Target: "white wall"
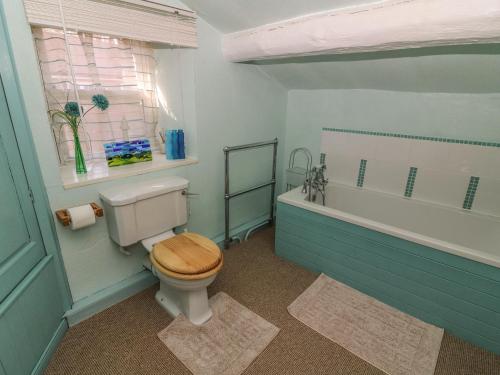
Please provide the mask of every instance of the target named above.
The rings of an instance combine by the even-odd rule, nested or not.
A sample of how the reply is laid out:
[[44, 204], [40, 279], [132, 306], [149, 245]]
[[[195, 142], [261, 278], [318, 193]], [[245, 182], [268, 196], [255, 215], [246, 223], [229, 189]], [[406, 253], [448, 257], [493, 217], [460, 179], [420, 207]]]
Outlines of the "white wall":
[[[266, 76], [257, 66], [234, 65], [224, 61], [220, 50], [220, 34], [203, 20], [199, 20], [200, 48], [192, 52], [184, 51], [185, 55], [179, 59], [181, 65], [164, 70], [183, 70], [182, 76], [189, 78], [182, 82], [184, 101], [172, 100], [172, 111], [183, 112], [183, 123], [188, 132], [189, 145], [200, 159], [199, 165], [143, 175], [64, 191], [60, 178], [57, 156], [48, 121], [42, 87], [29, 27], [26, 21], [21, 1], [11, 1], [3, 0], [7, 22], [23, 96], [52, 210], [74, 206], [98, 200], [98, 191], [113, 186], [118, 189], [121, 185], [163, 175], [178, 175], [186, 177], [191, 181], [191, 191], [201, 193], [200, 197], [192, 201], [188, 228], [213, 238], [221, 234], [223, 230], [223, 169], [222, 146], [243, 143], [276, 137], [283, 138], [286, 107], [286, 91], [278, 84]], [[99, 219], [97, 225], [73, 233], [57, 224], [58, 235], [74, 301], [79, 300], [122, 281], [142, 270], [141, 264], [144, 251], [137, 246], [130, 257], [121, 254], [108, 236], [105, 220]], [[236, 207], [233, 226], [253, 220], [265, 213], [268, 204], [260, 204], [263, 192]], [[255, 159], [247, 158], [234, 166], [242, 175], [239, 180], [243, 183], [262, 179], [260, 168], [254, 166]], [[179, 85], [179, 76], [172, 75], [172, 79], [161, 82], [162, 89], [172, 95], [171, 84]], [[168, 53], [158, 51], [160, 70], [169, 62]]]

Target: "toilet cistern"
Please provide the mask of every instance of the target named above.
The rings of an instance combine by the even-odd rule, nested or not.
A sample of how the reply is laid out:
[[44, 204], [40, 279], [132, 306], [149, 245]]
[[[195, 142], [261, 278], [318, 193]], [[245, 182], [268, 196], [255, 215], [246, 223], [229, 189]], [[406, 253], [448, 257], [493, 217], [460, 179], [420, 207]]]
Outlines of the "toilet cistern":
[[212, 315], [208, 302], [207, 286], [211, 284], [223, 265], [222, 253], [216, 244], [204, 236], [194, 233], [183, 233], [175, 236], [173, 229], [187, 223], [187, 195], [188, 181], [180, 177], [166, 177], [128, 185], [108, 190], [99, 193], [106, 213], [109, 235], [117, 244], [124, 247], [140, 242], [148, 252], [152, 267], [152, 272], [160, 279], [160, 287], [155, 297], [158, 302], [173, 318], [182, 312], [193, 323], [199, 325], [207, 321]]

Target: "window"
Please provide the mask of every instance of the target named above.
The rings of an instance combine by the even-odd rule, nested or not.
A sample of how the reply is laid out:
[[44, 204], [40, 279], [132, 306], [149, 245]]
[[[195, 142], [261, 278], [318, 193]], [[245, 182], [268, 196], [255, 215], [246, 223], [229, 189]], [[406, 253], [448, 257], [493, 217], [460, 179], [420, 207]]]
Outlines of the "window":
[[[63, 31], [59, 29], [33, 27], [33, 33], [41, 70], [47, 102], [49, 109], [60, 109], [68, 101], [79, 101], [84, 110], [91, 106], [91, 97], [95, 94], [105, 94], [111, 104], [105, 112], [97, 110], [91, 111], [84, 117], [80, 131], [80, 136], [87, 159], [104, 157], [103, 144], [114, 141], [145, 137], [149, 139], [153, 148], [158, 147], [155, 135], [158, 118], [158, 106], [156, 94], [155, 73], [156, 63], [151, 45], [145, 42], [81, 32], [67, 32], [66, 39]], [[52, 128], [61, 164], [73, 158], [73, 137], [67, 126], [54, 122]], [[69, 62], [67, 46], [71, 57]]]

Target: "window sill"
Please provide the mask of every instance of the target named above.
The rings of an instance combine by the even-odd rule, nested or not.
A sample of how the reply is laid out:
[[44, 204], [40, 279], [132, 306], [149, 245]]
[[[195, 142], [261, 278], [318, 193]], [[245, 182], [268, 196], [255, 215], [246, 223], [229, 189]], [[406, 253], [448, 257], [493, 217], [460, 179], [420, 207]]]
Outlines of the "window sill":
[[88, 174], [76, 175], [74, 164], [70, 163], [61, 167], [60, 171], [64, 189], [71, 189], [90, 185], [106, 181], [114, 180], [132, 176], [145, 174], [166, 169], [170, 169], [195, 164], [199, 161], [194, 158], [188, 158], [180, 160], [166, 160], [165, 155], [160, 153], [153, 153], [153, 160], [150, 162], [144, 162], [116, 167], [108, 167], [106, 160], [94, 160], [87, 163]]

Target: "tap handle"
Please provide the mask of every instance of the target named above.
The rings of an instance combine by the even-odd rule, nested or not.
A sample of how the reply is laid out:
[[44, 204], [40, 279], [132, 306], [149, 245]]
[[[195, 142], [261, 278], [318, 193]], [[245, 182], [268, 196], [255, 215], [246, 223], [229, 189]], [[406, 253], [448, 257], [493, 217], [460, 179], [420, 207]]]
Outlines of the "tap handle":
[[303, 193], [307, 193], [307, 188], [310, 180], [308, 179], [310, 178], [306, 178], [304, 181], [303, 185], [302, 190], [301, 192]]

